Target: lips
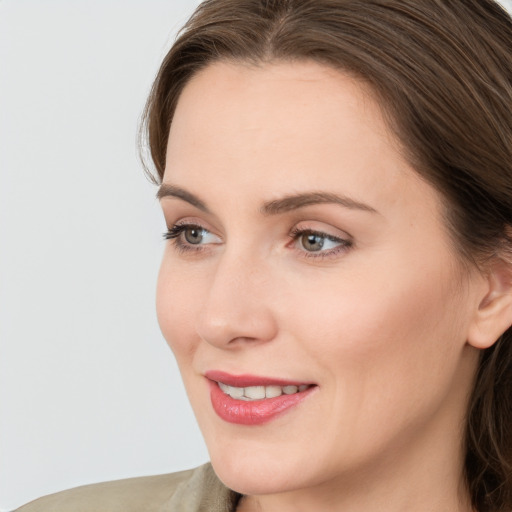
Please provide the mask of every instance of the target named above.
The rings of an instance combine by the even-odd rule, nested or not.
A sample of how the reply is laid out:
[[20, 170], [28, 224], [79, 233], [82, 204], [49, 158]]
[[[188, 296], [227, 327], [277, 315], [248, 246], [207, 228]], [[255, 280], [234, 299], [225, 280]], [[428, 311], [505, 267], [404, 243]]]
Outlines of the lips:
[[306, 384], [313, 384], [302, 381], [279, 379], [269, 377], [255, 376], [247, 374], [238, 375], [234, 375], [221, 371], [214, 370], [206, 372], [205, 376], [209, 379], [217, 382], [221, 382], [227, 385], [235, 387], [266, 386], [274, 385], [277, 386], [282, 386], [293, 385], [298, 386]]
[[276, 417], [298, 405], [312, 393], [317, 386], [311, 383], [247, 375], [233, 375], [218, 371], [210, 371], [205, 374], [208, 380], [212, 405], [214, 410], [220, 418], [230, 423], [245, 425], [258, 425], [269, 422]]

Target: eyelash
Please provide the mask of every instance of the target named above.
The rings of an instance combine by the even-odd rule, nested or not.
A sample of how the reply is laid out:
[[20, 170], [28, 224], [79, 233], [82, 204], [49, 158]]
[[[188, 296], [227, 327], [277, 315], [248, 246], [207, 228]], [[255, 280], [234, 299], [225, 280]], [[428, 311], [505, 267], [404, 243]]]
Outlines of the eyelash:
[[185, 243], [182, 239], [182, 235], [186, 229], [195, 229], [208, 231], [201, 226], [197, 224], [189, 223], [184, 223], [182, 224], [175, 224], [170, 228], [163, 234], [164, 240], [172, 240], [173, 244], [179, 252], [195, 251], [197, 252], [203, 249], [200, 247], [195, 248], [190, 244]]
[[[344, 252], [351, 248], [353, 244], [352, 240], [336, 237], [323, 232], [311, 229], [306, 229], [294, 228], [288, 235], [294, 244], [304, 235], [310, 235], [317, 236], [322, 238], [340, 244], [330, 250], [320, 251], [311, 251], [296, 249], [300, 253], [302, 257], [319, 259], [336, 257], [339, 253]], [[187, 252], [192, 251], [197, 253], [205, 249], [199, 243], [197, 247], [193, 247], [194, 244], [190, 244], [183, 241], [182, 236], [186, 229], [195, 229], [208, 232], [208, 230], [198, 224], [188, 223], [174, 225], [163, 234], [164, 240], [172, 240], [174, 245], [179, 252]]]

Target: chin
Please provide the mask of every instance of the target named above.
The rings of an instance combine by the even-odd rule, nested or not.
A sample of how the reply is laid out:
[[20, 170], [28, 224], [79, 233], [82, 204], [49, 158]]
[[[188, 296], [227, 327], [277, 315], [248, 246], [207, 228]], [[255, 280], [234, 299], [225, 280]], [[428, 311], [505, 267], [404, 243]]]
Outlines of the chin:
[[219, 479], [229, 488], [241, 494], [248, 495], [259, 495], [274, 494], [296, 490], [303, 487], [319, 484], [322, 479], [322, 466], [308, 450], [305, 461], [303, 453], [297, 453], [297, 447], [284, 444], [277, 446], [272, 442], [247, 442], [247, 440], [236, 440], [225, 443], [218, 443], [218, 437], [214, 443], [209, 445], [211, 463]]
[[301, 487], [301, 482], [297, 480], [297, 469], [302, 465], [297, 465], [291, 461], [284, 463], [274, 458], [260, 457], [256, 453], [254, 456], [244, 457], [226, 456], [211, 457], [212, 466], [220, 480], [229, 488], [241, 494], [248, 495], [256, 495], [275, 494], [294, 490]]

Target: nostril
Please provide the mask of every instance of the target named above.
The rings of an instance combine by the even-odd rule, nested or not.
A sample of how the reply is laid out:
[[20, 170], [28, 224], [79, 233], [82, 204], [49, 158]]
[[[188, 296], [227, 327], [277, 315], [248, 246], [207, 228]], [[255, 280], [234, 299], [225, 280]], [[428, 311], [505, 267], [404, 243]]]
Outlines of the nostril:
[[223, 308], [217, 303], [214, 309], [204, 310], [199, 316], [196, 327], [196, 331], [201, 339], [215, 346], [228, 348], [237, 347], [243, 345], [269, 341], [276, 337], [277, 329], [277, 324], [271, 312], [261, 306], [255, 308], [239, 303], [237, 308]]
[[238, 347], [247, 343], [264, 342], [271, 340], [276, 336], [277, 328], [277, 323], [269, 300], [268, 279], [263, 280], [259, 279], [264, 269], [254, 263], [248, 264], [249, 258], [229, 251], [224, 253], [222, 257], [216, 266], [206, 295], [202, 298], [202, 302], [198, 313], [196, 329], [200, 337], [207, 342], [220, 347]]

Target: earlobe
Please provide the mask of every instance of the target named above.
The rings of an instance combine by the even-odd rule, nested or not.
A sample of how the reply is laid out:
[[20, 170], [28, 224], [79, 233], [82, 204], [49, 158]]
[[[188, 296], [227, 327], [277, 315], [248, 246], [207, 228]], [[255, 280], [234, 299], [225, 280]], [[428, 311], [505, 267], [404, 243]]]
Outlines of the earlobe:
[[487, 289], [479, 304], [468, 333], [468, 343], [474, 347], [480, 349], [486, 349], [493, 345], [506, 330], [512, 326], [512, 263], [508, 262], [501, 258], [496, 258], [491, 267], [489, 272], [486, 277]]

